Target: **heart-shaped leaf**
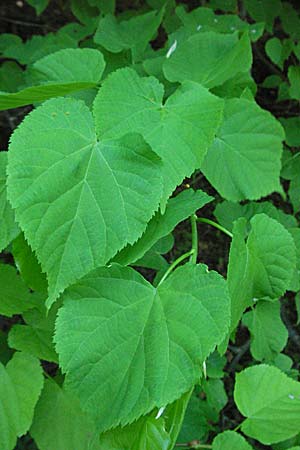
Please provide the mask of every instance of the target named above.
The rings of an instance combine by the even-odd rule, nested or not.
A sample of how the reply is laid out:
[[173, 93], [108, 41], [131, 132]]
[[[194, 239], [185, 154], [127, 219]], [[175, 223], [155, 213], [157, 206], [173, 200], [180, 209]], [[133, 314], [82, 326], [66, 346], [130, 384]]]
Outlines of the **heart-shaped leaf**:
[[113, 264], [110, 268], [100, 268], [85, 277], [77, 284], [67, 290], [63, 296], [64, 304], [58, 315], [55, 339], [62, 369], [66, 374], [66, 388], [73, 390], [81, 400], [82, 407], [93, 415], [97, 422], [101, 431], [131, 422], [154, 408], [163, 406], [178, 398], [199, 380], [203, 362], [218, 343], [220, 343], [228, 328], [229, 318], [229, 300], [225, 280], [215, 272], [208, 272], [206, 266], [188, 264], [177, 270], [163, 283], [156, 289], [134, 270]]
[[119, 140], [102, 143], [97, 140], [92, 114], [82, 101], [60, 98], [48, 101], [30, 114], [12, 136], [9, 153], [8, 178], [8, 188], [9, 198], [16, 211], [16, 217], [31, 247], [35, 250], [43, 270], [47, 273], [49, 285], [48, 307], [66, 287], [99, 265], [104, 265], [114, 254], [128, 243], [132, 244], [144, 231], [148, 222], [160, 201], [162, 185], [160, 171], [160, 161], [139, 135], [128, 135]]

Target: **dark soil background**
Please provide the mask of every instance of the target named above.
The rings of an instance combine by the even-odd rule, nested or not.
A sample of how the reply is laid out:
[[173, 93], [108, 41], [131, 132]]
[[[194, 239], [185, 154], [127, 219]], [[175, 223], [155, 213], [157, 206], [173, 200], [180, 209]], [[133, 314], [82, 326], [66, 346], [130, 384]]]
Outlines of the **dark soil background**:
[[[37, 17], [34, 9], [22, 0], [0, 0], [0, 33], [15, 33], [25, 40], [36, 34], [46, 34], [57, 30], [67, 23], [77, 21], [63, 1], [52, 0], [49, 6], [41, 16]], [[259, 88], [260, 83], [270, 74], [278, 74], [278, 70], [267, 57], [264, 50], [264, 45], [269, 36], [266, 35], [253, 45], [254, 62], [252, 72], [253, 77], [258, 84], [257, 102], [264, 108], [270, 110], [276, 117], [283, 116], [294, 116], [300, 114], [300, 103], [292, 101], [276, 103], [277, 90]], [[199, 261], [226, 276], [230, 239], [226, 235], [206, 224], [199, 224], [198, 228], [199, 236]], [[238, 330], [235, 344], [230, 346], [227, 352], [227, 369], [228, 375], [225, 380], [227, 392], [231, 394], [234, 381], [234, 373], [250, 364], [252, 360], [249, 350], [249, 335], [247, 329], [241, 326]], [[295, 327], [296, 317], [294, 293], [287, 293], [282, 302], [283, 306], [282, 311], [284, 321], [289, 331], [290, 339], [287, 347], [284, 352], [292, 357], [296, 361], [300, 361], [300, 343], [299, 328]], [[8, 147], [9, 138], [13, 130], [32, 108], [26, 107], [0, 113], [0, 149], [5, 151]], [[175, 248], [166, 256], [170, 262], [190, 248], [191, 236], [189, 220], [178, 226], [175, 231]], [[231, 398], [221, 415], [220, 428], [232, 428], [241, 421]], [[185, 180], [180, 190], [184, 189], [187, 184], [194, 188], [200, 188], [215, 197], [217, 202], [222, 200], [200, 172], [192, 178]], [[267, 198], [286, 212], [291, 213], [292, 209], [290, 204], [283, 201], [279, 195], [274, 194]], [[141, 2], [137, 0], [119, 0], [117, 4], [117, 10], [121, 11], [131, 8], [138, 8]], [[17, 449], [32, 450], [37, 448], [28, 436], [19, 440]], [[6, 332], [12, 325], [22, 319], [18, 317], [4, 320], [0, 318], [0, 328]], [[201, 210], [201, 216], [214, 219], [213, 212], [216, 204], [209, 204]], [[164, 43], [165, 33], [161, 29], [157, 38], [153, 43], [153, 48], [158, 48]], [[282, 30], [280, 24], [275, 22], [275, 35], [280, 38], [287, 37]], [[200, 0], [186, 0], [178, 3], [185, 3], [191, 9], [200, 5]], [[13, 258], [9, 253], [0, 254], [0, 258], [7, 263], [13, 264]], [[294, 61], [287, 61], [286, 66], [280, 76], [285, 80], [289, 63]], [[298, 0], [290, 1], [296, 8], [300, 7]], [[50, 373], [53, 369], [52, 365], [44, 368]], [[256, 448], [266, 449], [271, 447], [266, 447], [256, 444]]]

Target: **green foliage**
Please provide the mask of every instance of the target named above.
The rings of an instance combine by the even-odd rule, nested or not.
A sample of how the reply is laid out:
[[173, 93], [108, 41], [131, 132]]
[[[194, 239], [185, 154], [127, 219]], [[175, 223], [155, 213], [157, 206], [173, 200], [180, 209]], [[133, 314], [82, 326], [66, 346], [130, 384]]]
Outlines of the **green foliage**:
[[[66, 374], [66, 388], [76, 391], [85, 409], [96, 418], [102, 431], [117, 425], [129, 423], [156, 407], [160, 407], [169, 403], [185, 392], [198, 380], [202, 364], [214, 347], [222, 341], [228, 328], [229, 316], [229, 300], [224, 280], [215, 272], [208, 273], [205, 265], [187, 265], [177, 270], [163, 283], [156, 290], [133, 270], [114, 265], [106, 269], [98, 269], [81, 280], [80, 284], [68, 289], [63, 296], [64, 305], [59, 312], [55, 339], [62, 369]], [[114, 395], [106, 381], [114, 369], [118, 375], [113, 384], [119, 395]], [[126, 320], [134, 316], [134, 321], [129, 321], [126, 328], [120, 333], [120, 322]], [[95, 361], [95, 355], [99, 355], [91, 371], [91, 361]], [[108, 405], [106, 410], [103, 406], [99, 412], [98, 404]], [[202, 328], [197, 327], [199, 320], [203, 323]], [[98, 390], [93, 380], [101, 386]], [[127, 391], [123, 389], [131, 384]], [[126, 352], [126, 359], [121, 357]], [[178, 301], [182, 305], [178, 309]]]
[[35, 406], [43, 386], [43, 379], [42, 370], [37, 359], [23, 353], [15, 353], [13, 357], [5, 367], [0, 363], [1, 378], [0, 389], [0, 398], [1, 408], [0, 419], [1, 445], [4, 450], [14, 448], [18, 436], [25, 434], [28, 430], [32, 421]]
[[270, 444], [282, 441], [296, 435], [299, 431], [299, 417], [300, 405], [299, 401], [300, 391], [300, 383], [289, 378], [275, 367], [264, 365], [263, 364], [246, 369], [237, 376], [234, 395], [236, 403], [240, 411], [246, 418], [242, 425], [242, 430], [246, 435], [257, 439], [266, 444]]
[[[0, 158], [0, 450], [172, 450], [177, 448], [233, 450], [300, 450], [299, 324], [300, 320], [300, 120], [298, 116], [300, 93], [300, 13], [297, 2], [262, 0], [206, 0], [199, 2], [164, 0], [127, 1], [103, 0], [29, 0], [23, 9], [32, 13], [32, 20], [3, 21], [8, 31], [22, 29], [21, 37], [9, 32], [0, 35], [0, 108], [3, 112], [4, 140], [10, 134], [8, 148], [3, 144]], [[32, 27], [41, 34], [29, 34]]]
[[[196, 169], [201, 167], [204, 156], [212, 142], [222, 117], [223, 101], [209, 93], [209, 91], [197, 83], [186, 82], [180, 87], [163, 103], [164, 87], [153, 77], [141, 78], [131, 69], [122, 69], [115, 72], [106, 79], [94, 102], [94, 114], [101, 118], [96, 125], [98, 134], [103, 140], [121, 136], [130, 131], [140, 133], [161, 158], [163, 163], [162, 169], [164, 186], [163, 201], [167, 199], [178, 184], [182, 182], [183, 178], [192, 174]], [[183, 120], [185, 126], [180, 125]]]

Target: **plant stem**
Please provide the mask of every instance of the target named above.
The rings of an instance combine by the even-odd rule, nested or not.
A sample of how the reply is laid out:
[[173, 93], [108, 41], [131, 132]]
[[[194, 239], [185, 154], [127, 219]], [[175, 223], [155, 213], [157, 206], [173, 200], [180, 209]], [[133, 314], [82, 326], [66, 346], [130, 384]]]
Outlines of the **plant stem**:
[[191, 221], [192, 241], [192, 248], [193, 252], [190, 259], [191, 263], [195, 264], [197, 263], [198, 249], [198, 238], [197, 221], [197, 217], [196, 215], [192, 215], [190, 219]]
[[202, 223], [206, 223], [213, 226], [214, 227], [218, 229], [227, 235], [231, 238], [233, 238], [233, 234], [225, 228], [219, 224], [211, 220], [206, 218], [199, 217], [198, 216], [197, 221]]
[[235, 432], [239, 430], [242, 424], [241, 422], [240, 424], [236, 426], [233, 430]]
[[194, 249], [190, 250], [190, 251], [183, 254], [174, 261], [169, 267], [161, 279], [157, 286], [158, 287], [162, 284], [169, 275], [177, 266], [179, 264], [185, 259], [194, 254]]

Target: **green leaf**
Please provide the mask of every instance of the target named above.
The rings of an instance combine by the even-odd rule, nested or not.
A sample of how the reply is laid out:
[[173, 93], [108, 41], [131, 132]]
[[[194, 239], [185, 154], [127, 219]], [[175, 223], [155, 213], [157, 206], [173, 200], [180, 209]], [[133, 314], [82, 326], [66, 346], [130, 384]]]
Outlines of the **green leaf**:
[[196, 266], [188, 264], [178, 269], [163, 283], [156, 289], [132, 269], [114, 265], [109, 268], [98, 269], [81, 279], [80, 283], [68, 289], [63, 296], [64, 303], [58, 315], [55, 339], [62, 369], [66, 374], [66, 388], [76, 392], [81, 401], [83, 408], [92, 414], [103, 431], [119, 424], [124, 425], [131, 422], [156, 407], [164, 406], [178, 398], [192, 387], [199, 378], [204, 360], [226, 334], [229, 318], [229, 302], [225, 281], [215, 272], [207, 272], [206, 266], [200, 265]]
[[152, 148], [162, 159], [163, 163], [164, 187], [164, 202], [168, 198], [175, 188], [186, 177], [191, 175], [196, 169], [200, 167], [206, 152], [213, 140], [216, 131], [222, 118], [223, 101], [209, 93], [206, 89], [196, 83], [185, 83], [162, 104], [164, 92], [163, 86], [153, 77], [141, 78], [131, 69], [125, 68], [117, 71], [109, 76], [104, 82], [95, 100], [94, 107], [95, 114], [101, 119], [96, 123], [98, 135], [103, 139], [119, 137], [130, 131], [141, 133]]
[[207, 376], [210, 378], [223, 378], [224, 374], [224, 368], [227, 362], [227, 360], [225, 356], [221, 356], [216, 350], [215, 352], [211, 354], [208, 358], [206, 362], [206, 368]]
[[262, 361], [273, 361], [276, 355], [281, 352], [287, 343], [288, 337], [288, 332], [284, 324], [281, 319], [280, 312], [280, 302], [271, 303], [267, 301], [259, 301], [254, 310], [248, 312], [244, 315], [243, 322], [249, 329], [251, 334], [251, 343], [250, 348], [252, 356], [257, 360]]
[[203, 401], [193, 393], [188, 404], [186, 411], [181, 429], [177, 441], [180, 442], [190, 442], [194, 440], [201, 441], [205, 441], [208, 435], [209, 425], [206, 417], [203, 410]]
[[245, 6], [248, 12], [253, 19], [258, 22], [265, 22], [267, 30], [272, 30], [273, 23], [275, 18], [281, 13], [281, 8], [282, 8], [280, 0], [259, 0], [261, 1], [253, 0], [245, 0]]
[[100, 80], [105, 67], [105, 63], [102, 53], [97, 50], [85, 48], [86, 49], [65, 49], [51, 54], [35, 62], [32, 67], [27, 76], [33, 85], [15, 93], [10, 93], [0, 92], [0, 110], [8, 109], [46, 100], [52, 97], [63, 96], [67, 94], [96, 86]]
[[8, 48], [12, 46], [21, 45], [22, 43], [22, 39], [18, 35], [10, 33], [1, 33], [0, 38], [0, 53], [3, 54]]
[[300, 408], [300, 383], [295, 381], [288, 377], [278, 369], [274, 367], [263, 364], [248, 368], [237, 375], [234, 393], [234, 398], [239, 410], [246, 418], [242, 424], [241, 430], [248, 436], [258, 440], [264, 444], [269, 445], [292, 437], [299, 432]]
[[174, 402], [166, 406], [163, 412], [163, 416], [165, 420], [166, 429], [171, 439], [171, 443], [168, 450], [172, 450], [175, 445], [177, 441], [178, 436], [182, 428], [182, 427], [188, 406], [190, 400], [195, 387], [193, 387], [191, 389]]
[[101, 450], [169, 450], [170, 438], [165, 429], [163, 418], [158, 419], [146, 416], [141, 418], [136, 422], [123, 428], [119, 427], [107, 432], [101, 436], [100, 440]]
[[31, 289], [42, 293], [47, 292], [47, 282], [46, 275], [42, 272], [41, 267], [34, 253], [27, 242], [22, 232], [13, 242], [12, 248], [12, 252], [16, 266], [27, 286]]
[[295, 245], [291, 236], [287, 230], [279, 223], [264, 214], [257, 214], [250, 220], [251, 228], [246, 244], [245, 242], [246, 228], [246, 220], [242, 219], [236, 220], [233, 230], [233, 239], [230, 251], [228, 271], [228, 285], [231, 298], [231, 331], [235, 328], [241, 317], [243, 311], [249, 306], [253, 305], [253, 301], [260, 299], [275, 300], [282, 296], [287, 289], [294, 272], [296, 263]]
[[65, 33], [58, 32], [56, 33], [48, 33], [44, 36], [40, 35], [33, 35], [31, 38], [24, 42], [18, 41], [13, 44], [6, 46], [3, 50], [3, 57], [15, 59], [21, 64], [25, 65], [32, 64], [36, 61], [46, 56], [63, 49], [77, 48], [77, 41]]
[[214, 213], [218, 221], [222, 225], [231, 231], [232, 230], [234, 221], [241, 217], [245, 217], [249, 221], [254, 215], [263, 213], [271, 218], [276, 220], [280, 223], [286, 228], [297, 227], [297, 221], [295, 217], [289, 214], [284, 213], [283, 211], [277, 208], [270, 202], [265, 201], [263, 202], [250, 202], [243, 205], [227, 201], [224, 201], [216, 206]]
[[34, 409], [41, 392], [44, 382], [42, 369], [38, 360], [32, 356], [17, 352], [9, 362], [6, 367], [6, 371], [11, 381], [14, 386], [14, 390], [16, 394], [18, 405], [18, 423], [17, 430], [18, 436], [25, 434], [29, 429], [33, 420]]
[[205, 394], [208, 405], [215, 413], [218, 421], [219, 414], [228, 402], [228, 398], [225, 390], [223, 381], [219, 379], [209, 379], [207, 380], [203, 380], [202, 384], [202, 388]]
[[[182, 37], [188, 37], [195, 34], [211, 31], [221, 33], [229, 33], [231, 34], [235, 31], [244, 31], [249, 30], [249, 34], [252, 40], [257, 40], [262, 34], [264, 30], [264, 24], [250, 24], [242, 20], [235, 14], [215, 14], [210, 8], [202, 7], [196, 8], [189, 12], [186, 11], [183, 5], [181, 5], [176, 8], [176, 13], [183, 25], [183, 26], [169, 36], [169, 40], [173, 40], [177, 38], [179, 43], [182, 39]], [[224, 9], [224, 0], [219, 1], [223, 7], [218, 7], [215, 9]]]
[[252, 57], [250, 41], [248, 35], [244, 34], [239, 40], [238, 33], [230, 34], [220, 34], [213, 32], [204, 32], [192, 36], [183, 42], [178, 44], [177, 48], [172, 53], [168, 52], [163, 68], [165, 76], [169, 81], [182, 83], [187, 80], [196, 82], [210, 88], [220, 85], [240, 72], [245, 72], [250, 69], [252, 62]]
[[88, 2], [91, 6], [95, 6], [99, 8], [102, 14], [107, 14], [109, 13], [114, 14], [116, 5], [116, 0], [88, 0]]
[[265, 47], [266, 53], [273, 63], [277, 65], [282, 69], [284, 60], [282, 58], [282, 51], [283, 49], [281, 40], [276, 37], [273, 37], [267, 41]]
[[208, 152], [201, 169], [210, 182], [225, 199], [235, 201], [247, 199], [254, 200], [267, 195], [275, 191], [281, 191], [279, 179], [281, 164], [282, 142], [284, 138], [284, 132], [279, 122], [268, 112], [263, 110], [255, 102], [242, 99], [229, 99], [225, 101], [224, 120], [218, 132], [215, 140]]
[[20, 353], [15, 353], [13, 357], [8, 363], [6, 368], [0, 363], [1, 382], [0, 385], [0, 422], [1, 444], [1, 449], [6, 450], [13, 450], [18, 436], [21, 436], [27, 432], [31, 424], [35, 406], [43, 386], [43, 378], [42, 369], [38, 360], [28, 355]]
[[[294, 40], [298, 40], [300, 37], [300, 20], [298, 12], [293, 6], [292, 4], [286, 1], [285, 1], [283, 2], [282, 3], [282, 9], [280, 15], [281, 22], [284, 32], [291, 36]], [[271, 1], [273, 0], [268, 0]]]
[[210, 7], [214, 9], [219, 9], [228, 12], [235, 12], [237, 7], [237, 0], [210, 0], [209, 5]]
[[89, 110], [82, 102], [71, 99], [54, 99], [45, 103], [30, 114], [12, 136], [9, 154], [9, 197], [16, 211], [17, 218], [31, 247], [36, 253], [43, 270], [47, 273], [49, 288], [48, 308], [66, 287], [97, 266], [105, 264], [114, 254], [128, 243], [132, 244], [140, 237], [153, 213], [157, 209], [161, 194], [160, 162], [156, 156], [138, 135], [128, 135], [117, 141], [98, 142], [94, 128], [93, 117]]
[[31, 294], [22, 279], [17, 273], [16, 269], [12, 266], [8, 265], [0, 264], [0, 283], [1, 287], [0, 294], [0, 314], [5, 315], [3, 316], [11, 317], [16, 314], [20, 314], [34, 307], [36, 303], [35, 302], [35, 296]]
[[49, 0], [26, 0], [28, 4], [29, 4], [36, 10], [36, 14], [39, 16], [46, 8], [48, 6]]
[[40, 359], [51, 362], [57, 363], [58, 361], [57, 353], [55, 351], [53, 341], [54, 327], [57, 311], [56, 305], [47, 313], [43, 308], [40, 312], [38, 309], [33, 309], [24, 313], [23, 316], [26, 325], [15, 324], [10, 330], [8, 337], [8, 343], [10, 347], [20, 351], [23, 351]]
[[295, 147], [300, 146], [300, 117], [295, 116], [297, 117], [284, 118], [284, 117], [279, 118], [279, 119], [285, 130], [286, 138], [286, 143], [288, 146]]
[[290, 183], [289, 189], [288, 193], [290, 198], [290, 201], [293, 207], [294, 213], [298, 212], [300, 209], [300, 179], [299, 174], [297, 177], [292, 179]]
[[76, 397], [67, 392], [52, 381], [46, 380], [41, 396], [36, 406], [33, 422], [30, 433], [38, 446], [39, 450], [47, 450], [51, 449], [60, 450], [74, 449], [79, 450], [100, 450], [100, 445], [97, 443], [99, 438], [93, 422], [87, 415], [83, 413]]
[[170, 199], [167, 204], [163, 215], [159, 210], [149, 223], [142, 237], [134, 244], [126, 247], [118, 253], [114, 259], [114, 261], [122, 265], [126, 265], [134, 263], [146, 253], [158, 240], [172, 232], [176, 225], [192, 215], [197, 210], [201, 208], [206, 204], [210, 202], [213, 198], [209, 196], [201, 190], [194, 191], [190, 189], [182, 192], [175, 197]]
[[241, 435], [233, 431], [228, 430], [224, 432], [217, 435], [214, 440], [212, 446], [212, 450], [252, 450], [252, 448], [245, 439], [245, 438], [241, 436]]
[[291, 98], [296, 100], [300, 100], [300, 67], [298, 66], [290, 66], [288, 70], [288, 76], [290, 85], [289, 92]]
[[0, 251], [7, 247], [14, 238], [19, 234], [20, 230], [18, 226], [15, 221], [15, 215], [7, 198], [6, 179], [7, 153], [8, 152], [1, 151], [0, 154], [0, 219]]
[[250, 222], [252, 228], [248, 238], [247, 245], [253, 262], [254, 288], [254, 297], [261, 298], [267, 297], [271, 299], [279, 298], [283, 295], [292, 276], [296, 261], [295, 246], [292, 238], [286, 229], [276, 221], [263, 214], [255, 215]]
[[94, 41], [108, 50], [113, 53], [117, 53], [127, 49], [131, 49], [134, 61], [144, 51], [148, 43], [154, 36], [163, 18], [164, 8], [159, 11], [153, 11], [133, 17], [128, 20], [118, 21], [113, 15], [109, 14], [100, 20], [99, 24], [94, 37]]
[[16, 62], [12, 61], [7, 61], [2, 63], [0, 69], [0, 91], [13, 92], [19, 89], [25, 83], [24, 76], [24, 72]]

